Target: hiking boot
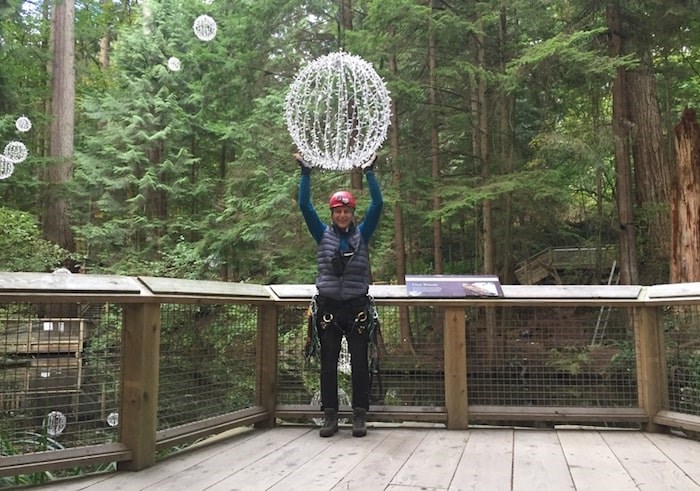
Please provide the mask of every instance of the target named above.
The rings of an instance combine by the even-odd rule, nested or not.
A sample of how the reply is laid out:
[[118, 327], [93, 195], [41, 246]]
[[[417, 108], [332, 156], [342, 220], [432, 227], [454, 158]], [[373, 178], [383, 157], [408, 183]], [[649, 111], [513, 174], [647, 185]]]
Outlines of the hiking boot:
[[323, 410], [324, 412], [325, 419], [324, 424], [320, 429], [319, 433], [321, 437], [329, 437], [338, 432], [338, 426], [337, 409], [327, 408]]
[[362, 437], [366, 436], [367, 432], [366, 423], [366, 409], [362, 408], [354, 408], [353, 414], [354, 414], [353, 426], [352, 435], [355, 437]]

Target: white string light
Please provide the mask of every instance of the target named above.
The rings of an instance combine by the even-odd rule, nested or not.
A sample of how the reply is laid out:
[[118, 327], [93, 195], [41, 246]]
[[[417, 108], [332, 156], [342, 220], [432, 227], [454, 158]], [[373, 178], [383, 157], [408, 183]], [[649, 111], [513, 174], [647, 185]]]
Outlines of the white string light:
[[168, 69], [174, 72], [180, 71], [181, 67], [181, 62], [178, 58], [173, 56], [169, 58], [167, 63]]
[[119, 422], [119, 413], [117, 412], [111, 412], [107, 417], [106, 422], [107, 420], [107, 424], [111, 427], [115, 427], [118, 426]]
[[12, 141], [7, 144], [4, 149], [4, 156], [15, 164], [22, 162], [26, 159], [28, 155], [28, 151], [24, 143], [17, 141]]
[[30, 130], [32, 128], [32, 124], [30, 119], [29, 118], [25, 116], [20, 116], [16, 121], [15, 125], [18, 131], [22, 132], [26, 132]]
[[58, 411], [51, 411], [47, 416], [45, 424], [46, 426], [47, 434], [51, 436], [57, 436], [61, 434], [65, 429], [67, 424], [67, 418], [62, 412]]
[[195, 19], [193, 26], [194, 32], [197, 38], [203, 41], [209, 41], [213, 40], [216, 35], [217, 31], [217, 25], [214, 19], [207, 15], [201, 15]]
[[291, 85], [285, 100], [285, 117], [288, 131], [303, 158], [311, 165], [328, 169], [346, 170], [360, 166], [369, 161], [386, 138], [391, 112], [391, 101], [385, 83], [369, 63], [359, 57], [343, 52], [337, 52], [318, 58], [300, 71]]
[[0, 155], [0, 180], [7, 179], [13, 174], [14, 170], [14, 165], [8, 158], [3, 155]]

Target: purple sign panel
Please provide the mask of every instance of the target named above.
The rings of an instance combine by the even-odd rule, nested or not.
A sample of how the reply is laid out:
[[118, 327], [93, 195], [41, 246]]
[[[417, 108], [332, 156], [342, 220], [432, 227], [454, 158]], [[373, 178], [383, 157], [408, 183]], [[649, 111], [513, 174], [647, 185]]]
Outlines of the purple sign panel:
[[498, 277], [493, 275], [406, 275], [407, 294], [412, 297], [431, 298], [453, 298], [476, 297], [503, 297], [503, 292]]

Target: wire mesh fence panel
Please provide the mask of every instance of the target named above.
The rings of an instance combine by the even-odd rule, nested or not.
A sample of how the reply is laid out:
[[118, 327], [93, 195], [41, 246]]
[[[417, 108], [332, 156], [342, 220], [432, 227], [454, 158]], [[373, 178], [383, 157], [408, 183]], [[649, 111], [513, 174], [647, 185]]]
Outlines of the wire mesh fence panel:
[[468, 357], [468, 399], [470, 405], [605, 407], [638, 407], [636, 373], [635, 349], [631, 309], [600, 307], [477, 307], [467, 309]]
[[5, 455], [10, 455], [83, 446], [118, 441], [118, 422], [122, 318], [120, 306], [109, 304], [37, 304], [23, 303], [0, 305], [0, 344], [2, 364], [0, 368], [0, 441]]
[[444, 343], [443, 338], [444, 310], [440, 308], [410, 306], [388, 306], [379, 308], [381, 323], [381, 338], [380, 345], [381, 363], [380, 368], [381, 384], [379, 388], [380, 397], [378, 403], [393, 406], [410, 406], [443, 407], [445, 403], [444, 388]]
[[677, 306], [666, 308], [663, 315], [665, 336], [666, 357], [668, 380], [669, 403], [667, 409], [700, 417], [700, 306]]
[[198, 421], [249, 407], [254, 404], [256, 357], [257, 307], [248, 305], [193, 305], [168, 304], [161, 306], [161, 340], [158, 418], [158, 429], [164, 429]]
[[[317, 360], [313, 358], [307, 360], [304, 354], [308, 332], [307, 318], [308, 312], [308, 307], [287, 306], [280, 310], [278, 318], [278, 331], [277, 404], [311, 404], [313, 399], [320, 394], [319, 374], [320, 366]], [[344, 389], [346, 393], [349, 388], [345, 380], [339, 379], [339, 387]]]
[[[378, 310], [381, 328], [378, 339], [379, 365], [371, 374], [370, 401], [372, 405], [425, 406], [444, 406], [443, 357], [443, 316], [441, 310], [428, 307], [388, 307], [380, 306]], [[278, 404], [313, 404], [316, 409], [320, 406], [319, 382], [320, 364], [316, 358], [305, 359], [304, 352], [308, 336], [308, 313], [305, 307], [286, 307], [280, 314], [279, 322], [278, 383]], [[349, 396], [352, 392], [349, 354], [342, 348], [338, 368], [340, 402], [342, 406], [351, 404]], [[406, 319], [403, 330], [400, 318]]]

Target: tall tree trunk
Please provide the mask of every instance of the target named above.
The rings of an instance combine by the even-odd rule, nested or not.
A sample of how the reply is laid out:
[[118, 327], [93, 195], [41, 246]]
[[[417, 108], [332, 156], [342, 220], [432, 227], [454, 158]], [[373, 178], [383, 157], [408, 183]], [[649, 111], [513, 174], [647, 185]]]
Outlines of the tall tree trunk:
[[686, 109], [679, 124], [675, 127], [676, 143], [676, 163], [677, 169], [671, 204], [671, 220], [672, 226], [671, 235], [672, 249], [670, 282], [675, 283], [700, 281], [700, 126], [697, 121], [695, 110]]
[[[112, 41], [112, 27], [109, 21], [105, 27], [105, 31], [100, 41], [99, 60], [101, 69], [106, 69], [109, 65], [111, 41]], [[113, 4], [112, 0], [103, 0], [102, 5], [103, 11], [106, 13], [110, 12], [113, 8]], [[106, 14], [107, 19], [111, 17]]]
[[[612, 120], [615, 154], [617, 210], [620, 230], [619, 234], [620, 260], [620, 283], [625, 284], [637, 284], [639, 280], [636, 245], [636, 238], [634, 218], [631, 158], [631, 127], [630, 110], [627, 96], [629, 88], [626, 82], [626, 69], [619, 67], [613, 82], [612, 95], [613, 103]], [[611, 56], [623, 56], [622, 31], [620, 19], [619, 4], [607, 8], [607, 21], [610, 32], [609, 41], [609, 49]]]
[[[472, 113], [476, 125], [473, 136], [474, 148], [480, 167], [480, 173], [483, 183], [487, 184], [491, 174], [489, 151], [489, 118], [486, 91], [486, 81], [484, 75], [478, 74], [474, 82]], [[493, 227], [492, 201], [486, 198], [482, 203], [482, 228], [483, 274], [495, 274], [494, 232]], [[502, 356], [502, 334], [499, 330], [496, 321], [496, 310], [492, 307], [485, 307], [484, 312], [486, 331], [486, 342], [487, 346], [486, 363], [489, 367], [497, 364]], [[475, 65], [482, 73], [486, 72], [484, 27], [482, 19], [477, 19], [477, 34], [475, 34], [473, 43], [475, 59]]]
[[[159, 244], [159, 243], [164, 232], [163, 227], [168, 215], [167, 202], [167, 196], [165, 191], [157, 189], [150, 189], [146, 191], [146, 216], [150, 220], [159, 224], [151, 229], [151, 244]], [[146, 152], [150, 166], [155, 169], [160, 169], [164, 160], [162, 143], [154, 143]], [[156, 172], [157, 176], [161, 172]], [[159, 246], [154, 249], [159, 249]]]
[[[406, 252], [403, 217], [402, 201], [399, 197], [395, 202], [393, 210], [394, 224], [394, 248], [396, 256], [396, 276], [398, 284], [405, 285], [406, 265]], [[389, 130], [389, 137], [392, 166], [392, 187], [401, 193], [401, 173], [398, 161], [400, 154], [399, 123], [397, 103], [396, 98], [392, 97], [391, 126]], [[412, 343], [410, 325], [409, 310], [407, 306], [403, 305], [399, 307], [399, 325], [402, 351], [415, 353]], [[398, 66], [395, 54], [389, 56], [389, 70], [393, 77], [397, 78], [398, 72]], [[395, 28], [390, 28], [390, 36], [395, 37]]]
[[[634, 125], [634, 135], [632, 147], [637, 206], [644, 211], [645, 224], [648, 228], [647, 238], [648, 242], [646, 260], [646, 264], [668, 265], [670, 254], [670, 225], [668, 219], [672, 177], [672, 168], [665, 138], [663, 134], [663, 125], [660, 113], [655, 76], [651, 68], [650, 54], [646, 53], [641, 57], [642, 61], [640, 66], [628, 72], [627, 77], [629, 88], [627, 95], [630, 105], [632, 121]], [[645, 279], [644, 283], [660, 281], [659, 272], [656, 268], [644, 267], [652, 276]]]
[[53, 40], [52, 65], [52, 87], [50, 161], [45, 171], [46, 190], [43, 197], [42, 214], [42, 224], [44, 237], [68, 250], [74, 250], [74, 242], [69, 219], [69, 203], [65, 193], [66, 184], [71, 180], [73, 165], [73, 149], [75, 102], [74, 43], [74, 0], [63, 0], [53, 4], [51, 35]]
[[[428, 46], [429, 80], [429, 98], [431, 118], [431, 164], [433, 184], [433, 211], [438, 212], [441, 208], [441, 198], [439, 193], [440, 187], [440, 157], [439, 130], [437, 104], [438, 104], [436, 69], [434, 27], [433, 24], [433, 0], [430, 0], [429, 5], [430, 12]], [[443, 270], [443, 259], [442, 224], [440, 218], [435, 218], [433, 222], [433, 249], [434, 265], [433, 269], [435, 274], [442, 274]]]
[[[484, 183], [490, 178], [489, 150], [488, 141], [489, 136], [488, 125], [488, 106], [486, 98], [486, 79], [481, 75], [476, 75], [473, 111], [474, 121], [476, 122], [475, 137], [475, 150], [480, 166], [480, 174]], [[482, 204], [482, 235], [483, 257], [483, 273], [488, 274], [494, 274], [495, 268], [493, 233], [492, 204], [490, 199], [485, 199]], [[483, 30], [483, 22], [478, 19], [479, 33], [475, 35], [474, 44], [476, 60], [476, 65], [481, 71], [486, 71], [484, 39]]]
[[[500, 128], [499, 142], [500, 158], [506, 174], [512, 174], [514, 167], [514, 145], [512, 123], [512, 118], [514, 102], [514, 96], [508, 94], [505, 90], [501, 90], [498, 105]], [[512, 226], [513, 222], [512, 199], [512, 193], [507, 193], [504, 197], [503, 238], [501, 242], [503, 246], [502, 256], [503, 260], [501, 279], [506, 284], [512, 283], [513, 278], [512, 251]], [[506, 7], [502, 6], [499, 25], [499, 70], [505, 74], [509, 56], [507, 52], [507, 20]]]

